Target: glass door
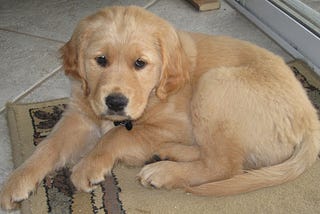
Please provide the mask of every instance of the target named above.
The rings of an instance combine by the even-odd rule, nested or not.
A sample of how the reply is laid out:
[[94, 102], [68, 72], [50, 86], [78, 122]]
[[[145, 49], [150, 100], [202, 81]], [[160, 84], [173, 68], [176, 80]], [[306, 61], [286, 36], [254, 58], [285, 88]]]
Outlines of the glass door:
[[295, 58], [301, 59], [305, 61], [320, 75], [320, 0], [225, 0], [242, 13], [285, 49]]
[[270, 0], [270, 3], [271, 2], [282, 10], [298, 22], [314, 33], [318, 36], [320, 36], [320, 13], [319, 15], [320, 7], [320, 0], [287, 0]]

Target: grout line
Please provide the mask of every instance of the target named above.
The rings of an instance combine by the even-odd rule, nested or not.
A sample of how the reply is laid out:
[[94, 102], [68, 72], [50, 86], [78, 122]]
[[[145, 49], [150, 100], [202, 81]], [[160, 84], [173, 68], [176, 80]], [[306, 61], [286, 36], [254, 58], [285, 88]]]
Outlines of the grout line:
[[[1, 28], [0, 26], [0, 30], [23, 35], [36, 38], [47, 40], [55, 42], [62, 43], [63, 43], [64, 45], [65, 41], [58, 40], [50, 38], [45, 37], [32, 34], [19, 31], [5, 28]], [[147, 9], [159, 1], [157, 0], [152, 0], [144, 6], [142, 7], [146, 9]]]
[[154, 4], [158, 2], [158, 0], [152, 0], [144, 6], [143, 7], [144, 9], [148, 9], [150, 7]]
[[[45, 37], [32, 34], [28, 33], [15, 30], [5, 28], [1, 28], [0, 26], [0, 30], [23, 35], [36, 38], [47, 40], [60, 43], [67, 43], [64, 41], [58, 40], [50, 38]], [[145, 9], [147, 9], [159, 1], [160, 0], [152, 0], [144, 6], [142, 7]]]
[[47, 40], [54, 42], [56, 42], [64, 44], [66, 42], [64, 41], [58, 40], [44, 37], [42, 36], [35, 35], [28, 33], [18, 31], [4, 28], [0, 28], [1, 31], [5, 31], [18, 34], [27, 36], [36, 38], [40, 39]]
[[[18, 101], [27, 95], [31, 92], [38, 87], [49, 78], [53, 76], [56, 73], [63, 67], [61, 65], [59, 66], [45, 76], [35, 83], [30, 87], [26, 90], [21, 93], [12, 100], [10, 102], [14, 103]], [[6, 106], [4, 106], [0, 108], [0, 114], [3, 113], [6, 108]]]

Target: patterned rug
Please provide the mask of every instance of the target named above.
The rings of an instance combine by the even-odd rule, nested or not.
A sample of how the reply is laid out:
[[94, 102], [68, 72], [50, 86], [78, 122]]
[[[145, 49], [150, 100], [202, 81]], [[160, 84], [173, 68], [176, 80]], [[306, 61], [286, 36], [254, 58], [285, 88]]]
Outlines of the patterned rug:
[[[123, 166], [117, 167], [109, 177], [95, 190], [91, 193], [77, 193], [69, 178], [70, 172], [68, 167], [64, 168], [45, 178], [43, 182], [38, 188], [36, 193], [22, 203], [21, 210], [23, 214], [35, 214], [54, 213], [61, 214], [82, 213], [86, 214], [97, 213], [117, 214], [122, 213], [251, 213], [255, 212], [275, 213], [316, 213], [319, 209], [320, 193], [314, 191], [319, 185], [318, 179], [319, 173], [319, 160], [315, 170], [314, 168], [304, 175], [309, 177], [278, 187], [269, 188], [240, 196], [217, 198], [208, 197], [206, 198], [188, 195], [178, 190], [171, 191], [146, 189], [140, 186], [135, 179], [135, 175], [140, 170], [136, 168], [127, 168]], [[20, 104], [7, 104], [8, 119], [15, 166], [20, 165], [26, 158], [30, 156], [34, 149], [50, 132], [53, 127], [60, 118], [67, 105], [68, 99], [60, 99], [40, 103]], [[301, 61], [295, 61], [289, 64], [296, 76], [300, 80], [317, 109], [320, 107], [320, 84], [319, 77], [309, 70], [307, 66]], [[301, 194], [305, 197], [301, 200]]]
[[[32, 214], [39, 213], [55, 213], [59, 214], [68, 213], [118, 213], [124, 213], [118, 197], [119, 188], [116, 179], [114, 175], [108, 176], [106, 180], [96, 190], [89, 194], [85, 193], [77, 193], [69, 178], [71, 173], [68, 166], [46, 177], [38, 188], [36, 192], [30, 199], [23, 203], [21, 208], [23, 214], [28, 213]], [[63, 112], [67, 105], [68, 99], [60, 99], [39, 103], [35, 103], [20, 105], [8, 104], [8, 121], [13, 149], [13, 154], [14, 162], [16, 166], [20, 165], [32, 152], [37, 145], [49, 134], [51, 130], [61, 117]]]

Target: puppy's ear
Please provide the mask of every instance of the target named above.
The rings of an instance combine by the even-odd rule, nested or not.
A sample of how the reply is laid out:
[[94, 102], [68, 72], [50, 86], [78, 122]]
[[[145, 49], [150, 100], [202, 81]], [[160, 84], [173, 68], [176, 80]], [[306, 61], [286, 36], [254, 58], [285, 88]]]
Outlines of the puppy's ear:
[[159, 85], [156, 92], [158, 97], [161, 99], [165, 99], [169, 94], [173, 93], [183, 87], [188, 80], [189, 82], [189, 66], [190, 64], [182, 45], [178, 35], [174, 28], [170, 26], [170, 27], [165, 30], [158, 38], [161, 52], [162, 60], [162, 71]]
[[78, 33], [74, 33], [73, 37], [63, 46], [60, 49], [61, 57], [63, 61], [63, 67], [66, 75], [69, 75], [82, 83], [82, 88], [84, 92], [85, 96], [88, 96], [90, 92], [87, 82], [84, 68], [83, 59], [83, 53], [82, 48], [83, 44], [80, 43], [82, 43], [82, 39], [78, 38], [77, 39]]

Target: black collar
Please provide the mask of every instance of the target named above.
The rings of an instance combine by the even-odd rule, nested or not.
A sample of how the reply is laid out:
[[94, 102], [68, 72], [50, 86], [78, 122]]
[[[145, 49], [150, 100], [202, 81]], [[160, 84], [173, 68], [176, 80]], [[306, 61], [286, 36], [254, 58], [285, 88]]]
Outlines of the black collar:
[[133, 127], [133, 125], [131, 120], [126, 120], [122, 121], [114, 121], [114, 125], [117, 126], [122, 125], [120, 126], [125, 126], [125, 127], [129, 132]]

